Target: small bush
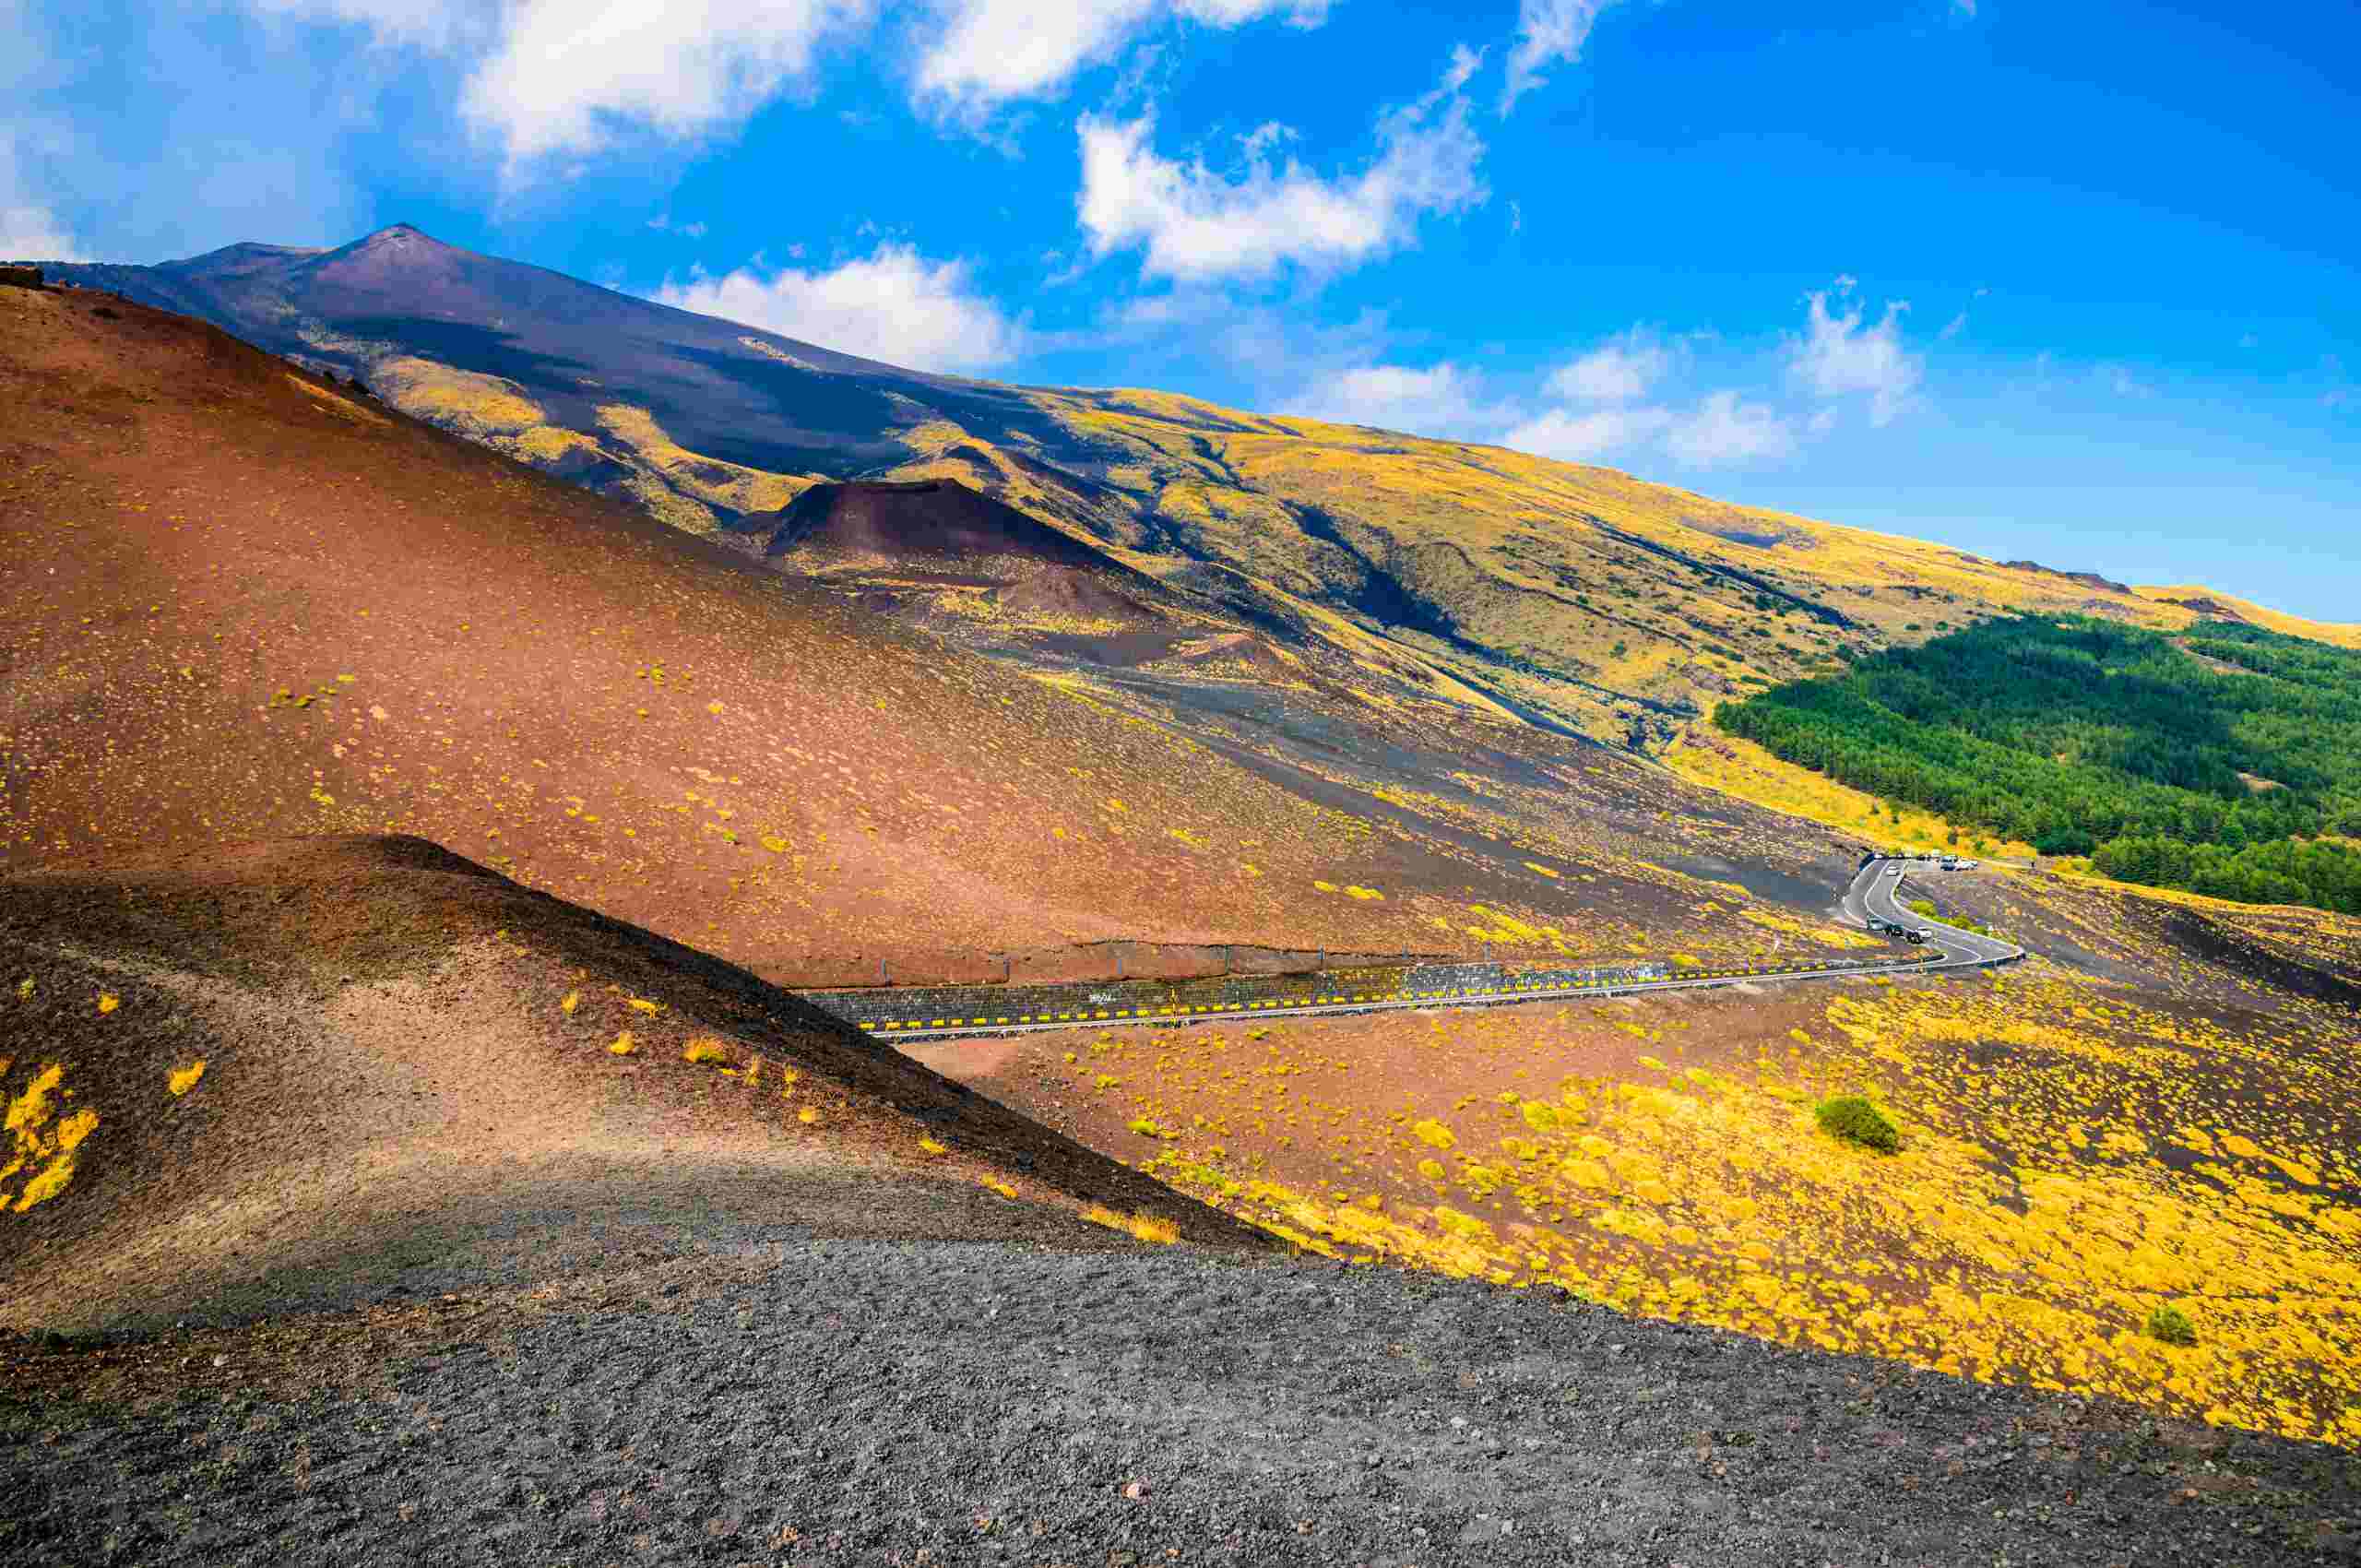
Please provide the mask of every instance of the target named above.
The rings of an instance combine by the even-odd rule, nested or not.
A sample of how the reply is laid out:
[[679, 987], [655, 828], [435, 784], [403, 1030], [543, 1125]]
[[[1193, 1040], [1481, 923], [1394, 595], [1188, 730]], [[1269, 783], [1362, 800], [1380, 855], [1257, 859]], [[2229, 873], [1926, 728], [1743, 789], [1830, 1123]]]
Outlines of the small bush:
[[1093, 1204], [1082, 1216], [1088, 1222], [1127, 1234], [1141, 1241], [1166, 1244], [1177, 1242], [1180, 1237], [1178, 1226], [1170, 1220], [1137, 1214], [1128, 1216], [1101, 1205]]
[[1865, 1096], [1836, 1096], [1815, 1106], [1815, 1118], [1822, 1130], [1842, 1140], [1889, 1155], [1899, 1152], [1901, 1135], [1892, 1121]]
[[2197, 1344], [2197, 1335], [2191, 1320], [2179, 1308], [2165, 1302], [2153, 1310], [2146, 1322], [2145, 1330], [2150, 1336], [2166, 1344], [2186, 1348]]
[[715, 1063], [726, 1066], [734, 1064], [734, 1056], [726, 1044], [717, 1037], [707, 1035], [694, 1038], [685, 1045], [682, 1061], [692, 1063]]

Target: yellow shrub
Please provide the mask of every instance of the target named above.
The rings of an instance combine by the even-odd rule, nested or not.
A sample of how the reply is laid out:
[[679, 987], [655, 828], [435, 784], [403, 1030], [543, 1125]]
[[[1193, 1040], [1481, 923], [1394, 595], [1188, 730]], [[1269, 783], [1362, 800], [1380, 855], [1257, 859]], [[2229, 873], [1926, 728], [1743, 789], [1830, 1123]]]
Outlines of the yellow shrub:
[[734, 1054], [721, 1039], [712, 1035], [701, 1035], [690, 1040], [683, 1050], [683, 1061], [692, 1063], [704, 1063], [734, 1064]]
[[207, 1063], [200, 1059], [184, 1067], [175, 1069], [168, 1075], [168, 1090], [173, 1097], [183, 1096], [196, 1086], [206, 1071]]
[[1450, 1128], [1434, 1119], [1427, 1118], [1413, 1124], [1412, 1131], [1423, 1142], [1439, 1150], [1448, 1150], [1455, 1146], [1457, 1139]]

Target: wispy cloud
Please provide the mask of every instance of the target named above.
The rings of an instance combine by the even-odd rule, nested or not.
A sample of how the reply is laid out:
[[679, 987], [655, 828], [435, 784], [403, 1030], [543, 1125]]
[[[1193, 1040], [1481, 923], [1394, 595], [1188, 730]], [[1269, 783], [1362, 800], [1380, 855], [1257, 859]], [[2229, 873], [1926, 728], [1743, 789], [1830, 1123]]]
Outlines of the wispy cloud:
[[1516, 40], [1507, 57], [1505, 82], [1498, 112], [1506, 116], [1520, 97], [1543, 84], [1542, 71], [1554, 65], [1576, 62], [1598, 17], [1614, 0], [1521, 0]]
[[1432, 436], [1470, 438], [1492, 432], [1515, 416], [1513, 408], [1489, 401], [1481, 395], [1479, 378], [1456, 363], [1446, 362], [1422, 368], [1379, 364], [1353, 367], [1321, 379], [1315, 389], [1300, 395], [1279, 411], [1293, 415]]
[[0, 259], [70, 262], [86, 259], [81, 248], [52, 208], [49, 193], [35, 188], [19, 165], [15, 131], [0, 127]]
[[925, 30], [931, 38], [919, 53], [915, 83], [922, 101], [968, 117], [1016, 100], [1047, 96], [1062, 90], [1084, 67], [1111, 60], [1133, 40], [1157, 24], [1176, 20], [1216, 29], [1232, 29], [1264, 18], [1280, 17], [1296, 27], [1316, 27], [1325, 18], [1326, 0], [937, 0]]
[[972, 373], [1007, 364], [1026, 350], [1028, 333], [976, 288], [967, 264], [958, 259], [930, 263], [912, 246], [890, 244], [826, 270], [742, 268], [719, 278], [694, 277], [685, 283], [668, 283], [655, 295], [661, 303], [759, 327], [848, 354], [921, 370]]
[[1798, 440], [1794, 422], [1766, 402], [1749, 398], [1737, 389], [1714, 390], [1690, 405], [1643, 404], [1579, 410], [1553, 409], [1508, 431], [1503, 441], [1512, 447], [1563, 460], [1588, 462], [1609, 457], [1640, 457], [1654, 453], [1691, 469], [1718, 469], [1784, 457], [1796, 451]]
[[[1503, 437], [1508, 445], [1574, 461], [1664, 459], [1684, 468], [1704, 469], [1785, 460], [1837, 428], [1845, 399], [1867, 397], [1872, 427], [1884, 427], [1916, 399], [1924, 361], [1902, 343], [1899, 322], [1906, 306], [1897, 302], [1873, 325], [1859, 306], [1830, 305], [1830, 292], [1809, 295], [1804, 331], [1783, 338], [1774, 356], [1722, 363], [1722, 374], [1759, 377], [1760, 391], [1725, 384], [1683, 398], [1673, 386], [1693, 374], [1707, 338], [1702, 334], [1670, 336], [1639, 327], [1597, 344], [1552, 371], [1543, 385], [1544, 396], [1555, 402], [1512, 425]], [[1839, 294], [1858, 286], [1850, 277], [1838, 279]]]
[[1901, 321], [1908, 302], [1889, 302], [1880, 321], [1869, 325], [1865, 308], [1846, 300], [1857, 281], [1848, 276], [1838, 278], [1834, 290], [1809, 294], [1806, 332], [1789, 343], [1790, 371], [1795, 379], [1817, 397], [1833, 399], [1860, 395], [1869, 397], [1870, 423], [1877, 426], [1888, 425], [1908, 403], [1923, 377], [1923, 360], [1909, 351], [1902, 340]]
[[872, 0], [242, 0], [248, 12], [266, 18], [301, 18], [362, 29], [376, 45], [449, 56], [461, 64], [458, 108], [466, 122], [499, 148], [512, 172], [556, 156], [593, 153], [638, 136], [686, 141], [734, 125], [774, 97], [808, 83], [822, 45], [864, 30], [872, 15]]
[[1608, 407], [1578, 410], [1565, 408], [1550, 409], [1510, 429], [1503, 438], [1504, 444], [1516, 449], [1566, 461], [1586, 462], [1620, 453], [1638, 452], [1661, 434], [1675, 419], [1670, 409], [1644, 405], [1633, 407]]
[[1692, 468], [1715, 468], [1785, 457], [1794, 452], [1797, 442], [1792, 422], [1765, 402], [1749, 400], [1736, 390], [1725, 389], [1710, 393], [1692, 410], [1675, 420], [1666, 430], [1665, 447], [1676, 460]]
[[1627, 402], [1642, 398], [1673, 364], [1673, 352], [1647, 328], [1635, 327], [1557, 368], [1547, 380], [1547, 391], [1563, 398], [1592, 402]]
[[1243, 172], [1228, 176], [1195, 160], [1185, 162], [1163, 157], [1150, 145], [1156, 124], [1147, 114], [1125, 123], [1086, 114], [1078, 124], [1084, 173], [1077, 212], [1093, 257], [1138, 249], [1143, 275], [1185, 282], [1264, 279], [1290, 266], [1330, 271], [1368, 260], [1409, 243], [1420, 218], [1470, 208], [1487, 196], [1477, 170], [1485, 147], [1470, 127], [1462, 89], [1480, 57], [1462, 48], [1436, 89], [1379, 118], [1377, 157], [1358, 174], [1322, 175], [1291, 159], [1275, 164], [1266, 155], [1280, 137], [1249, 143]]

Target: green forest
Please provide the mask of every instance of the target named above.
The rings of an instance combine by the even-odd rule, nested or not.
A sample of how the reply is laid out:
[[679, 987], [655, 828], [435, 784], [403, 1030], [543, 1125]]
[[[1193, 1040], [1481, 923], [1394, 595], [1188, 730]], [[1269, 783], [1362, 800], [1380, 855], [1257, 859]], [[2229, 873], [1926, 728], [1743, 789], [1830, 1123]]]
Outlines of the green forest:
[[2249, 902], [2287, 902], [2361, 914], [2361, 852], [2333, 840], [2361, 837], [2361, 654], [2234, 622], [2202, 622], [2178, 636], [2089, 618], [2026, 615], [1991, 621], [1921, 645], [1862, 658], [1838, 675], [1787, 683], [1717, 709], [1718, 727], [1854, 787], [2034, 843], [2043, 853], [2088, 856], [2098, 872], [2123, 880]]

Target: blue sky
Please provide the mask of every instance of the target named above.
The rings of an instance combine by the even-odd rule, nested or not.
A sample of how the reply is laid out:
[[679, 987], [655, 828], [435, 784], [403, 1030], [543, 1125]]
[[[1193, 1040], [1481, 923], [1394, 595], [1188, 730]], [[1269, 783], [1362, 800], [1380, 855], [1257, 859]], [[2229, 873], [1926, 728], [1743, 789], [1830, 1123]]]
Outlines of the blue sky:
[[0, 0], [0, 254], [153, 261], [247, 238], [327, 245], [400, 220], [448, 240], [905, 363], [1024, 381], [1147, 386], [1604, 462], [1714, 495], [2143, 582], [2200, 581], [2324, 619], [2361, 619], [2361, 18], [2350, 7], [1917, 0], [1786, 7], [1701, 0], [1517, 0], [1387, 6], [1363, 0], [222, 0], [175, 6]]

